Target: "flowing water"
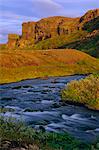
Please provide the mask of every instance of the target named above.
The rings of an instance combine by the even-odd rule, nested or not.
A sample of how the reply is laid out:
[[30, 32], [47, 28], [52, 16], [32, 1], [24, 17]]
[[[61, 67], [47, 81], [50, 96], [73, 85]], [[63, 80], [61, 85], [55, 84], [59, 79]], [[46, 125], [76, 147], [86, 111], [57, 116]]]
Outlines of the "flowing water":
[[5, 112], [1, 112], [1, 116], [2, 115], [6, 117], [12, 117], [23, 120], [24, 121], [29, 125], [38, 130], [42, 128], [43, 128], [47, 131], [54, 132], [67, 132], [79, 139], [87, 141], [92, 141], [96, 139], [99, 135], [99, 112], [93, 111], [86, 108], [82, 106], [78, 106], [67, 104], [61, 101], [60, 92], [66, 85], [70, 81], [75, 79], [78, 80], [85, 77], [86, 76], [80, 75], [74, 75], [76, 76], [60, 77], [53, 77], [46, 79], [39, 79], [25, 80], [20, 82], [7, 84], [0, 85], [0, 104], [2, 108], [6, 110]]

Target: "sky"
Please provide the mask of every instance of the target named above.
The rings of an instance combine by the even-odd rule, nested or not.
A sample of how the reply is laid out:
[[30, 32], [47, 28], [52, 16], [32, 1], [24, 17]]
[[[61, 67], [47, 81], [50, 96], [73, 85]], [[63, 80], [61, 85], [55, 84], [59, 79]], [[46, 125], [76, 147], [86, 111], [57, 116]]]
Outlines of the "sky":
[[73, 17], [77, 17], [81, 16], [87, 11], [91, 9], [94, 9], [99, 8], [99, 0], [0, 0], [0, 43], [6, 43], [7, 41], [7, 35], [10, 33], [14, 33], [21, 34], [22, 30], [22, 24], [23, 22], [32, 21], [36, 21], [42, 18], [50, 16], [60, 16]]

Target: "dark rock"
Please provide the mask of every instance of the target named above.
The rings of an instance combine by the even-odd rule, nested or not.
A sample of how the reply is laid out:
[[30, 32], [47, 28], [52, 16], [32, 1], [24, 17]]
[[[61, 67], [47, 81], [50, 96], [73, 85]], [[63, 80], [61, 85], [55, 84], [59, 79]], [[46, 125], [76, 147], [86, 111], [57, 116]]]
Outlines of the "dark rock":
[[0, 145], [0, 149], [3, 150], [9, 150], [11, 145], [11, 142], [9, 141], [2, 141]]
[[39, 129], [43, 132], [45, 132], [45, 128], [43, 126], [39, 126]]
[[16, 86], [18, 87], [14, 87], [11, 89], [21, 89], [23, 87], [20, 86]]

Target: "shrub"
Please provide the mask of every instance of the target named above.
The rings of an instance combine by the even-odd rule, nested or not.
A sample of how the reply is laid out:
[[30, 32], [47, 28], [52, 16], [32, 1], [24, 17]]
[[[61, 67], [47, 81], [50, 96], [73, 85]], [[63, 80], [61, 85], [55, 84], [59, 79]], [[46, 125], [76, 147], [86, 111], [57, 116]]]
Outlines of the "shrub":
[[99, 110], [99, 75], [91, 75], [89, 76], [84, 79], [82, 79], [78, 81], [75, 80], [70, 82], [71, 83], [68, 83], [66, 88], [62, 91], [62, 99], [65, 101], [71, 102], [84, 104], [86, 106], [92, 109], [94, 109]]
[[35, 134], [33, 133], [35, 133], [33, 129], [29, 127], [26, 127], [23, 122], [17, 121], [16, 119], [12, 118], [4, 119], [4, 117], [0, 117], [0, 136], [1, 134], [0, 138], [0, 141], [8, 140], [9, 141], [15, 141], [20, 144], [21, 143], [25, 143], [23, 142], [28, 143], [29, 143], [33, 142], [33, 138]]

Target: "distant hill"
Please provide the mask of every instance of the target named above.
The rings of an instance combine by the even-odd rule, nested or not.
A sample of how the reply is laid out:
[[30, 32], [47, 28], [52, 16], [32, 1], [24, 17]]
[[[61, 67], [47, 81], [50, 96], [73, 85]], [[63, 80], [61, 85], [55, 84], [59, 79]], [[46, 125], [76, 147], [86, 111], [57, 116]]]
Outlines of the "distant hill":
[[58, 16], [45, 18], [37, 22], [27, 22], [22, 24], [22, 34], [21, 36], [14, 34], [10, 34], [8, 35], [8, 39], [7, 48], [10, 49], [51, 49], [70, 48], [74, 48], [85, 52], [93, 56], [98, 57], [99, 57], [99, 9], [94, 9], [96, 10], [91, 10], [81, 17], [77, 18], [70, 18]]
[[10, 51], [1, 51], [0, 56], [0, 83], [5, 83], [19, 81], [23, 79], [26, 79], [40, 77], [59, 76], [71, 75], [78, 74], [84, 74], [98, 72], [99, 70], [99, 60], [89, 55], [79, 51], [70, 49], [69, 50], [67, 49], [62, 50], [62, 49], [55, 50], [51, 49], [53, 50], [48, 50], [44, 51], [40, 50], [36, 51], [27, 51], [22, 50]]

